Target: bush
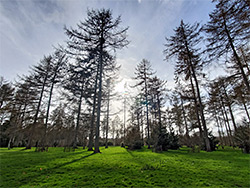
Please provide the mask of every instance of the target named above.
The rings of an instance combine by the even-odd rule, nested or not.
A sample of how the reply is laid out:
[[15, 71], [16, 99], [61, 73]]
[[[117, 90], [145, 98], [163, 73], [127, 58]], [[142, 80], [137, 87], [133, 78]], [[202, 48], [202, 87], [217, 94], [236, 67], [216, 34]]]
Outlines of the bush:
[[144, 144], [142, 140], [137, 140], [132, 144], [131, 149], [141, 149]]
[[[215, 151], [217, 147], [217, 145], [219, 142], [219, 140], [215, 139], [217, 138], [213, 136], [211, 131], [208, 135], [209, 143], [210, 141], [210, 146], [212, 151]], [[206, 150], [206, 148], [204, 145], [204, 150]]]
[[129, 130], [126, 136], [125, 145], [129, 147], [127, 148], [132, 150], [135, 149], [141, 149], [144, 144], [143, 143], [141, 139], [140, 138], [140, 133], [138, 129], [134, 127], [132, 128], [131, 128], [130, 132]]
[[243, 152], [246, 153], [250, 153], [250, 132], [249, 123], [245, 120], [243, 120], [242, 123], [242, 125], [238, 127], [237, 128], [234, 134], [234, 138], [235, 142], [239, 148], [242, 148]]
[[166, 131], [166, 128], [162, 128], [159, 132], [158, 136], [158, 140], [155, 146], [155, 150], [158, 151], [167, 151], [169, 149], [173, 149], [175, 150], [180, 148], [180, 146], [178, 142], [179, 140], [178, 135], [175, 134], [173, 130], [172, 130], [169, 132]]
[[113, 142], [112, 141], [108, 141], [107, 145], [108, 143], [108, 146], [113, 146]]
[[[195, 146], [196, 147], [198, 147], [202, 150], [205, 150], [206, 152], [206, 147], [204, 143], [204, 139], [199, 137], [201, 136], [198, 134], [200, 133], [196, 133], [194, 134], [187, 139], [186, 140], [187, 145], [186, 143], [186, 145], [191, 148], [192, 148], [192, 151], [197, 152], [196, 151], [196, 150], [194, 151]], [[209, 132], [208, 135], [208, 137], [210, 145], [212, 151], [216, 151], [214, 150], [218, 147], [216, 146], [219, 142], [219, 140], [215, 139], [217, 138], [212, 135], [212, 132]]]

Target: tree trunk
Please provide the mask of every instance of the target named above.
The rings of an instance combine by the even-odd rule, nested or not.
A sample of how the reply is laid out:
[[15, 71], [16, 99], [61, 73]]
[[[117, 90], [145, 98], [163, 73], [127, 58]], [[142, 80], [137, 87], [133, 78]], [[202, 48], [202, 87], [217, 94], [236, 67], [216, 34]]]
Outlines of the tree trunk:
[[189, 136], [189, 132], [186, 118], [184, 106], [182, 97], [181, 100], [181, 104], [183, 117], [185, 125], [186, 133], [186, 137], [188, 140]]
[[161, 131], [162, 127], [161, 114], [161, 108], [160, 104], [159, 93], [157, 93], [157, 97], [158, 111], [159, 125]]
[[198, 81], [195, 74], [195, 70], [194, 70], [193, 66], [191, 66], [193, 70], [193, 75], [195, 82], [198, 98], [200, 111], [201, 115], [201, 120], [203, 125], [203, 129], [204, 133], [203, 131], [206, 147], [206, 151], [210, 152], [211, 150], [210, 142], [209, 141], [208, 136], [208, 132], [205, 119], [203, 108], [203, 105], [201, 99], [199, 88]]
[[190, 81], [193, 94], [194, 100], [195, 109], [197, 120], [199, 130], [200, 138], [204, 140], [203, 135], [203, 133], [201, 125], [199, 112], [198, 108], [198, 104], [195, 90], [192, 78], [190, 75]]
[[229, 30], [228, 30], [225, 18], [223, 16], [224, 24], [225, 32], [226, 32], [230, 46], [233, 51], [233, 54], [236, 60], [236, 62], [240, 70], [243, 77], [243, 80], [248, 90], [249, 92], [250, 90], [250, 88], [247, 76], [244, 71], [244, 69], [242, 65], [241, 61], [238, 54], [237, 53], [234, 45], [233, 40], [231, 37]]
[[102, 94], [102, 82], [103, 66], [103, 45], [104, 41], [103, 34], [103, 30], [102, 33], [100, 40], [100, 59], [99, 74], [100, 72], [99, 77], [98, 96], [98, 99], [97, 104], [98, 102], [97, 109], [97, 120], [96, 127], [95, 148], [94, 153], [100, 153], [99, 147], [99, 143], [100, 125], [101, 106]]
[[46, 143], [47, 141], [46, 142], [47, 138], [47, 129], [48, 125], [49, 113], [51, 102], [53, 91], [54, 86], [56, 77], [57, 76], [57, 72], [55, 70], [51, 83], [52, 81], [49, 95], [49, 98], [47, 107], [46, 118], [45, 127], [44, 134], [42, 142], [42, 146], [43, 146], [42, 150], [45, 150], [44, 146], [48, 143]]
[[194, 79], [197, 93], [199, 104], [199, 109], [201, 117], [202, 125], [203, 125], [203, 129], [204, 133], [203, 131], [204, 138], [206, 149], [206, 151], [210, 152], [211, 150], [210, 142], [209, 141], [208, 136], [208, 132], [205, 119], [203, 108], [203, 105], [201, 99], [199, 87], [198, 81], [196, 75], [195, 69], [193, 64], [192, 61], [192, 57], [188, 46], [187, 41], [185, 41], [185, 45], [188, 55], [189, 60], [188, 63], [191, 70], [190, 72]]
[[124, 128], [123, 126], [124, 130], [123, 131], [124, 135], [123, 139], [123, 143], [125, 143], [126, 129], [126, 97], [124, 94]]
[[82, 83], [81, 88], [81, 92], [79, 100], [78, 109], [77, 115], [77, 119], [75, 131], [73, 144], [73, 148], [77, 148], [77, 138], [79, 127], [81, 112], [82, 99], [83, 95], [83, 91], [84, 83]]
[[228, 123], [226, 119], [224, 114], [224, 110], [222, 108], [221, 111], [224, 122], [224, 124], [225, 126], [228, 139], [229, 145], [232, 145], [231, 138], [231, 136], [228, 129], [227, 124]]
[[43, 82], [42, 88], [39, 99], [38, 104], [35, 115], [33, 124], [32, 126], [30, 135], [27, 146], [26, 145], [26, 149], [31, 149], [33, 136], [34, 129], [34, 125], [35, 127], [38, 119], [38, 116], [40, 109], [41, 104], [44, 91], [48, 76], [48, 74], [46, 74]]
[[149, 117], [148, 110], [149, 112], [148, 107], [148, 99], [147, 86], [146, 79], [145, 82], [145, 87], [146, 101], [146, 111], [147, 125], [147, 139], [148, 149], [150, 149], [150, 133], [149, 130], [150, 132], [149, 127]]
[[8, 143], [8, 150], [12, 149], [13, 148], [13, 144], [15, 139], [15, 137], [11, 137]]
[[249, 121], [250, 123], [250, 117], [246, 104], [244, 99], [242, 99], [242, 101], [244, 108], [245, 111]]
[[216, 114], [216, 110], [214, 108], [214, 114], [213, 114], [215, 118], [218, 129], [218, 132], [221, 143], [223, 141], [222, 138], [221, 134], [219, 121], [218, 118]]
[[246, 56], [242, 47], [240, 49], [242, 57], [243, 57], [244, 62], [247, 69], [248, 73], [250, 73], [250, 68], [249, 68]]
[[98, 78], [99, 68], [99, 64], [98, 62], [97, 69], [95, 83], [95, 87], [94, 91], [93, 102], [92, 114], [91, 119], [90, 131], [89, 140], [88, 147], [88, 151], [93, 151], [93, 145], [94, 129], [95, 114], [96, 108], [96, 100], [97, 90]]
[[107, 85], [108, 89], [108, 93], [107, 104], [107, 118], [106, 131], [105, 146], [105, 148], [108, 148], [108, 136], [109, 122], [109, 110], [110, 96], [110, 80], [108, 80], [108, 87]]
[[233, 145], [234, 145], [232, 133], [231, 128], [229, 123], [229, 119], [226, 111], [225, 105], [223, 101], [223, 99], [221, 96], [222, 104], [222, 109], [224, 112], [227, 124], [230, 135], [231, 140], [232, 144]]
[[142, 106], [142, 110], [141, 121], [141, 128], [142, 126], [141, 138], [144, 144], [144, 127], [143, 122], [144, 124], [143, 119], [144, 116], [143, 115], [143, 110], [144, 110]]
[[236, 125], [236, 124], [232, 110], [231, 105], [230, 99], [227, 94], [224, 84], [223, 83], [223, 87], [222, 85], [226, 99], [227, 104], [231, 117], [233, 124], [235, 132], [237, 128]]
[[225, 145], [226, 145], [225, 137], [225, 133], [223, 131], [223, 127], [220, 119], [219, 118], [219, 123], [222, 136], [222, 142], [223, 140], [222, 144]]

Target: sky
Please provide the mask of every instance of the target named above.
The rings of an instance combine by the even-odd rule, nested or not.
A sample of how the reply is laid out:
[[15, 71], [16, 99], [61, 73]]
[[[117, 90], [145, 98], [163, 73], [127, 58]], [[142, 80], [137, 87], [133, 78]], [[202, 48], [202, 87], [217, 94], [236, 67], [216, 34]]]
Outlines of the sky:
[[[17, 75], [25, 75], [29, 74], [30, 68], [35, 65], [46, 55], [52, 54], [55, 46], [61, 45], [65, 46], [67, 38], [64, 32], [63, 26], [75, 28], [78, 23], [86, 18], [86, 13], [87, 9], [91, 9], [108, 8], [112, 10], [114, 19], [120, 15], [122, 20], [121, 27], [129, 27], [128, 34], [129, 45], [121, 50], [117, 51], [117, 62], [121, 67], [120, 73], [121, 81], [115, 89], [121, 93], [125, 93], [124, 84], [133, 85], [133, 79], [136, 65], [144, 58], [150, 61], [153, 69], [160, 78], [167, 81], [167, 88], [174, 88], [174, 60], [164, 61], [165, 58], [163, 53], [165, 41], [165, 37], [169, 37], [174, 34], [173, 29], [179, 26], [182, 19], [186, 23], [192, 24], [196, 22], [204, 24], [208, 21], [210, 12], [214, 9], [215, 5], [209, 0], [0, 0], [0, 75], [6, 80], [13, 82], [18, 79]], [[122, 104], [116, 106], [122, 106]]]
[[186, 23], [192, 24], [198, 22], [205, 24], [209, 17], [208, 15], [215, 6], [210, 0], [0, 0], [0, 75], [9, 81], [14, 81], [18, 75], [28, 74], [31, 66], [36, 64], [46, 55], [54, 53], [53, 47], [59, 44], [64, 45], [67, 38], [64, 32], [64, 26], [76, 28], [76, 24], [86, 19], [86, 9], [108, 8], [112, 10], [114, 18], [120, 15], [122, 20], [121, 27], [129, 27], [128, 34], [129, 45], [124, 49], [117, 51], [117, 61], [121, 66], [120, 74], [122, 81], [119, 87], [123, 87], [125, 82], [131, 82], [131, 77], [133, 77], [135, 66], [144, 58], [150, 61], [154, 70], [160, 78], [168, 81], [168, 87], [173, 87], [174, 62], [165, 62], [163, 52], [164, 48], [165, 38], [173, 35], [173, 29], [177, 27], [180, 23], [181, 19]]

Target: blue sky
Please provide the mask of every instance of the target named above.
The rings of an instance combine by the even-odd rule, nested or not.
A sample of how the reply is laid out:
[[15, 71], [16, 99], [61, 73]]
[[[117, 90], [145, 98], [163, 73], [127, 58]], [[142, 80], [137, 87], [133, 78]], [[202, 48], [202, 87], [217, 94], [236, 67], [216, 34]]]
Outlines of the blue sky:
[[10, 81], [14, 81], [17, 75], [28, 74], [29, 67], [39, 62], [44, 56], [53, 53], [53, 45], [61, 44], [65, 45], [66, 36], [63, 29], [64, 25], [74, 28], [79, 21], [85, 18], [87, 8], [109, 8], [113, 10], [114, 17], [122, 15], [122, 26], [129, 26], [128, 34], [128, 38], [131, 42], [128, 47], [117, 52], [117, 62], [122, 65], [120, 73], [123, 79], [122, 83], [129, 82], [134, 72], [134, 68], [144, 57], [151, 62], [153, 69], [157, 71], [157, 75], [163, 79], [168, 80], [169, 87], [173, 85], [173, 68], [174, 62], [165, 62], [163, 54], [165, 39], [173, 34], [173, 29], [180, 24], [181, 19], [189, 23], [200, 22], [205, 24], [209, 17], [208, 15], [214, 7], [210, 0], [0, 0], [0, 75]]

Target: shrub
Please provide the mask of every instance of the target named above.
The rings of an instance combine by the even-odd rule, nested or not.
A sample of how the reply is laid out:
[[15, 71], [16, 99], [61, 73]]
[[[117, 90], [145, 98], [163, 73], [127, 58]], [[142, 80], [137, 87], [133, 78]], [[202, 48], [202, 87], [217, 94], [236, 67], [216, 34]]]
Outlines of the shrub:
[[175, 134], [173, 130], [172, 130], [169, 132], [166, 131], [166, 128], [162, 128], [159, 132], [158, 136], [158, 140], [155, 146], [155, 150], [158, 151], [167, 151], [169, 149], [175, 149], [173, 150], [179, 149], [180, 146], [178, 142], [179, 140], [178, 135]]
[[140, 137], [140, 133], [138, 129], [134, 127], [132, 128], [131, 128], [130, 132], [129, 130], [126, 136], [125, 145], [129, 147], [127, 148], [132, 150], [135, 149], [141, 149], [144, 144], [143, 143]]
[[[196, 133], [194, 134], [188, 138], [188, 144], [185, 144], [189, 147], [193, 149], [191, 150], [195, 152], [197, 151], [192, 148], [198, 147], [202, 150], [205, 150], [206, 152], [206, 147], [204, 143], [204, 139], [199, 137], [201, 136], [198, 134], [200, 133]], [[219, 142], [212, 134], [212, 132], [209, 132], [208, 137], [210, 145], [212, 151], [216, 151], [214, 150], [218, 147], [216, 146]]]
[[113, 146], [113, 142], [112, 141], [108, 141], [107, 145], [108, 143], [108, 146]]
[[238, 127], [237, 128], [234, 134], [234, 138], [235, 142], [236, 143], [238, 147], [242, 148], [243, 152], [246, 153], [250, 153], [250, 132], [249, 123], [245, 120], [243, 120], [242, 123], [242, 125]]
[[[209, 140], [211, 149], [213, 151], [215, 151], [217, 147], [216, 145], [219, 143], [219, 140], [215, 139], [217, 138], [213, 136], [211, 131], [208, 135]], [[206, 150], [206, 148], [204, 145], [204, 150]]]

